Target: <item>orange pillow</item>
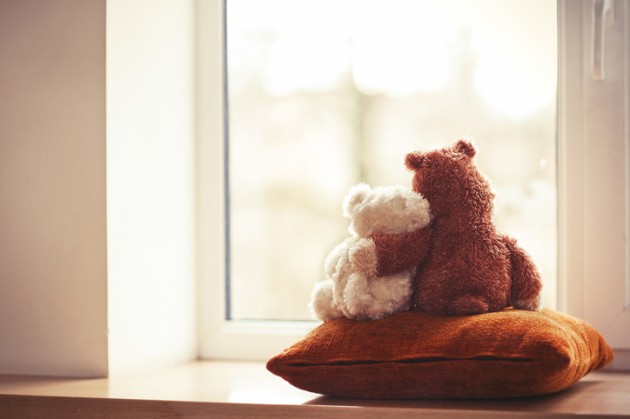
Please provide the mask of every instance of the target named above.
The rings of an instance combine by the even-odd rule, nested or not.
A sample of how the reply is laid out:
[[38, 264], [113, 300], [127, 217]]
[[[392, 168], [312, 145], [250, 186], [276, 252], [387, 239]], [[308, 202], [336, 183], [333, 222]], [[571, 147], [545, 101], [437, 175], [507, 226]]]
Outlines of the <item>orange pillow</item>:
[[579, 319], [548, 309], [538, 312], [506, 309], [500, 312], [464, 317], [434, 317], [418, 312], [408, 311], [380, 320], [363, 322], [339, 319], [321, 324], [302, 340], [267, 362], [267, 369], [298, 388], [330, 396], [375, 399], [427, 399], [432, 398], [459, 399], [524, 397], [553, 393], [567, 388], [589, 372], [605, 365], [613, 359], [613, 352], [604, 339], [594, 328]]

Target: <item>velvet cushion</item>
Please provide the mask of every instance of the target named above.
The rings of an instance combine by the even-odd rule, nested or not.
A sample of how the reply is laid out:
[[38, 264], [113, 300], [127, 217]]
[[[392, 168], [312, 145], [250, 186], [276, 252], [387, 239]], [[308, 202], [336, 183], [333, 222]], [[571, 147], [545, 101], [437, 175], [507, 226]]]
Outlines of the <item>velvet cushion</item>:
[[403, 312], [381, 320], [363, 322], [339, 319], [321, 324], [300, 341], [268, 361], [266, 368], [298, 388], [330, 396], [375, 399], [460, 399], [525, 397], [553, 393], [567, 388], [593, 369], [601, 368], [612, 360], [613, 352], [604, 339], [592, 326], [576, 318], [548, 309], [538, 312], [506, 309], [500, 312], [461, 317], [434, 317], [415, 311]]

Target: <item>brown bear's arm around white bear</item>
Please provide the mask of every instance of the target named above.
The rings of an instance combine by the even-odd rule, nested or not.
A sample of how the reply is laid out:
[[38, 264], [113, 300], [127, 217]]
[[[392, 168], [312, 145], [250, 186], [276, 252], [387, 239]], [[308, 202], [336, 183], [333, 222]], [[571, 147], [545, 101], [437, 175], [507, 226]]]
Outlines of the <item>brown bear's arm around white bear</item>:
[[350, 251], [350, 259], [355, 270], [369, 277], [390, 275], [415, 268], [420, 264], [427, 254], [431, 235], [431, 228], [423, 228], [412, 232], [396, 234], [386, 234], [378, 233], [371, 235], [369, 239], [364, 239], [359, 242]]

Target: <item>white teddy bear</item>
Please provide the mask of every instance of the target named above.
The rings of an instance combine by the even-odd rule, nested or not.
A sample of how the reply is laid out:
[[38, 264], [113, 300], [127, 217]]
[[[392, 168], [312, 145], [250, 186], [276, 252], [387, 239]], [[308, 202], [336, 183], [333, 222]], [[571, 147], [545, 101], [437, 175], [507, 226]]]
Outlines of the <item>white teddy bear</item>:
[[366, 277], [355, 270], [349, 256], [353, 248], [364, 245], [369, 236], [374, 233], [394, 234], [415, 231], [424, 227], [430, 222], [429, 204], [424, 197], [408, 188], [396, 186], [371, 187], [365, 184], [359, 184], [351, 188], [343, 203], [343, 215], [352, 221], [349, 229], [351, 236], [335, 247], [325, 260], [326, 279], [317, 283], [313, 290], [309, 307], [314, 316], [323, 321], [344, 317], [357, 320], [380, 319], [396, 312], [408, 309], [411, 300], [413, 271], [408, 270], [389, 276]]

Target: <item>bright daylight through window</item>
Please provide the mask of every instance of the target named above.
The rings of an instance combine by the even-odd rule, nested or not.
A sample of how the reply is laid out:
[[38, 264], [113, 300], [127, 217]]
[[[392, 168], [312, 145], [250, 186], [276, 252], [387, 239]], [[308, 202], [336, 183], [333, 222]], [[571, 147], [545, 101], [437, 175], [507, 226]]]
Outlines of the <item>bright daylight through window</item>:
[[545, 0], [439, 0], [227, 0], [227, 63], [229, 131], [229, 318], [240, 320], [310, 320], [307, 305], [314, 282], [324, 278], [323, 263], [328, 252], [347, 235], [348, 221], [341, 216], [341, 201], [351, 185], [361, 182], [377, 185], [410, 185], [411, 177], [403, 163], [406, 152], [446, 146], [461, 136], [472, 136], [478, 149], [478, 166], [491, 180], [496, 191], [495, 221], [500, 231], [515, 236], [538, 264], [545, 280], [544, 303], [555, 307], [557, 275], [556, 201], [556, 2]]

